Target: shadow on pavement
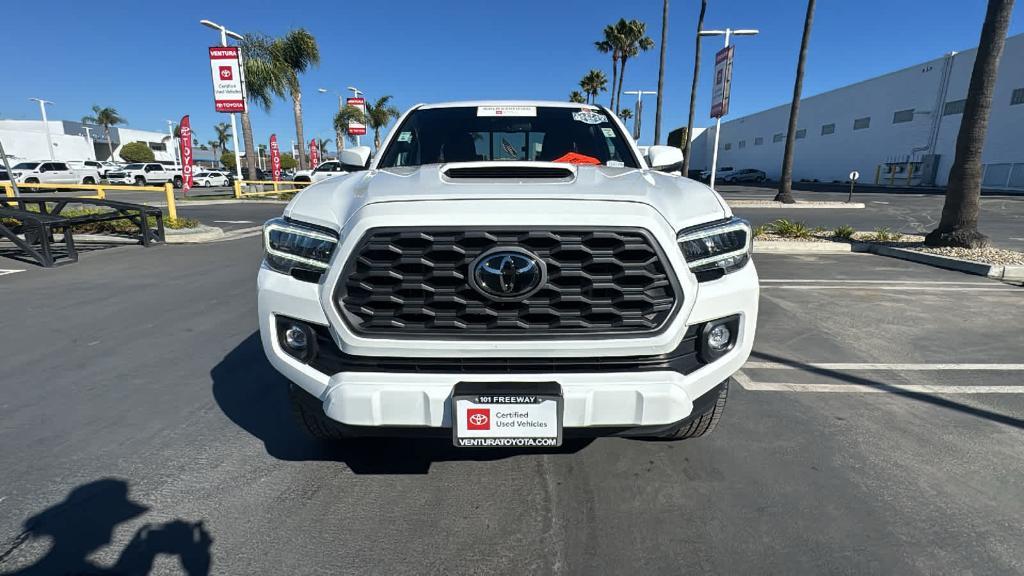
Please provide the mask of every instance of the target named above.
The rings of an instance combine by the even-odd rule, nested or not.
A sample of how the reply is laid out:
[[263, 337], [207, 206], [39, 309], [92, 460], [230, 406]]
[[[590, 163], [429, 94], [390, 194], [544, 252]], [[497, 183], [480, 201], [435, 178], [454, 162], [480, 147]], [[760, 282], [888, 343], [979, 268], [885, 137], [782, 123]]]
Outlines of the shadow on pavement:
[[827, 376], [850, 383], [873, 387], [890, 393], [964, 413], [1014, 427], [1024, 429], [1024, 420], [1015, 417], [968, 405], [929, 393], [904, 390], [886, 383], [832, 369], [817, 367], [794, 360], [762, 352], [754, 351], [750, 356], [796, 368], [809, 372]]
[[353, 438], [337, 444], [319, 442], [306, 435], [292, 417], [288, 392], [289, 382], [273, 368], [265, 356], [258, 331], [245, 339], [211, 370], [214, 398], [224, 414], [243, 429], [262, 441], [268, 454], [278, 459], [292, 461], [341, 461], [356, 474], [426, 474], [434, 461], [483, 461], [498, 460], [525, 454], [575, 453], [591, 443], [592, 439], [566, 439], [561, 447], [555, 450], [503, 449], [460, 449], [453, 446], [449, 438]]
[[70, 574], [107, 575], [143, 575], [151, 573], [157, 555], [169, 555], [178, 557], [183, 574], [192, 576], [209, 574], [211, 563], [210, 550], [213, 540], [201, 522], [193, 523], [178, 519], [159, 525], [144, 525], [135, 534], [112, 567], [97, 566], [88, 559], [91, 554], [110, 543], [115, 526], [145, 514], [150, 508], [128, 499], [128, 483], [120, 479], [106, 478], [78, 486], [69, 493], [65, 500], [26, 520], [23, 532], [0, 552], [0, 564], [31, 538], [47, 537], [53, 541], [46, 554], [29, 566], [14, 572], [3, 572], [7, 576], [45, 576]]

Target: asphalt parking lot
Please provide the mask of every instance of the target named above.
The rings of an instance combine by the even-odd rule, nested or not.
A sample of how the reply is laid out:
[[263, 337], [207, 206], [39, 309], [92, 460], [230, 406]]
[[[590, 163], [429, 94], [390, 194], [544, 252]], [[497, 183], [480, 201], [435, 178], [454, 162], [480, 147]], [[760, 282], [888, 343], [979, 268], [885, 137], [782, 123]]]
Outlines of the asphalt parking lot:
[[[865, 203], [864, 209], [784, 209], [738, 208], [733, 211], [757, 225], [783, 218], [803, 221], [811, 226], [823, 226], [831, 230], [842, 225], [849, 225], [864, 231], [871, 231], [881, 227], [908, 234], [926, 234], [938, 225], [945, 196], [939, 194], [908, 191], [894, 192], [875, 189], [855, 189], [853, 201]], [[1024, 250], [1024, 195], [1007, 195], [987, 194], [981, 197], [979, 229], [990, 237], [994, 246], [1009, 249]], [[735, 199], [752, 200], [771, 200], [778, 190], [771, 184], [757, 185], [726, 185], [715, 186], [727, 201]], [[846, 192], [814, 191], [802, 189], [798, 182], [794, 195], [798, 201], [828, 201], [845, 202], [849, 196]]]
[[4, 372], [0, 392], [0, 573], [64, 574], [111, 566], [125, 573], [177, 574], [184, 564], [199, 573], [333, 574], [404, 573], [658, 574], [697, 571], [716, 574], [790, 573], [1010, 574], [1024, 571], [1024, 378], [1023, 289], [976, 277], [866, 254], [755, 256], [763, 283], [756, 352], [733, 386], [723, 421], [712, 436], [680, 444], [609, 438], [571, 442], [556, 452], [459, 451], [443, 440], [363, 440], [340, 446], [318, 445], [292, 425], [283, 380], [264, 359], [257, 336], [255, 276], [261, 254], [258, 237], [197, 246], [121, 247], [85, 253], [76, 265], [47, 270], [0, 259], [0, 286], [4, 293]]

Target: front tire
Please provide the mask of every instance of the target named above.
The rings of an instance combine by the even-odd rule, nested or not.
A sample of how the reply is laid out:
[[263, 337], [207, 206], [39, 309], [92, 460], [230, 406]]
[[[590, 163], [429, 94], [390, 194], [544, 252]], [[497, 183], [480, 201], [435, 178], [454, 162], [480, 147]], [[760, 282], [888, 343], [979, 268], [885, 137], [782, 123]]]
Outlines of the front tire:
[[289, 383], [289, 396], [293, 415], [300, 426], [312, 437], [320, 441], [337, 442], [343, 440], [345, 435], [341, 424], [329, 418], [324, 414], [322, 403], [316, 398], [295, 384]]
[[695, 405], [695, 411], [674, 430], [667, 433], [660, 438], [667, 440], [681, 440], [700, 437], [712, 432], [720, 419], [726, 403], [730, 381], [731, 379], [724, 382], [704, 396], [708, 401], [705, 406], [698, 412]]
[[87, 185], [93, 185], [96, 183], [94, 178], [90, 177], [85, 177], [83, 180], [82, 184]]
[[146, 185], [146, 181], [144, 177], [142, 176], [137, 176], [134, 178], [134, 182], [136, 186], [144, 186]]
[[179, 189], [183, 187], [183, 178], [179, 177], [174, 177], [172, 181], [172, 187], [175, 188], [179, 188]]

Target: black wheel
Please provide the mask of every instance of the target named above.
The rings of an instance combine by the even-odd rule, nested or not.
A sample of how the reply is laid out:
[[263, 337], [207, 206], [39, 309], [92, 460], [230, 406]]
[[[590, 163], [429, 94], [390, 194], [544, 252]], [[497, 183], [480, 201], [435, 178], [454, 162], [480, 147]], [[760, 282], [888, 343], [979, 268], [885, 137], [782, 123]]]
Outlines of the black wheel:
[[763, 183], [766, 181], [766, 177], [764, 176], [760, 176], [757, 178], [757, 182], [759, 183]]
[[90, 177], [85, 177], [82, 183], [86, 185], [92, 185], [96, 183], [94, 178]]
[[321, 402], [313, 396], [294, 383], [289, 383], [289, 394], [293, 415], [301, 427], [311, 436], [316, 439], [326, 441], [340, 441], [344, 439], [345, 435], [341, 424], [329, 418], [324, 414]]
[[695, 401], [694, 412], [673, 431], [667, 433], [660, 438], [667, 440], [680, 440], [701, 437], [713, 431], [720, 419], [726, 403], [730, 380], [727, 380]]
[[309, 177], [305, 176], [299, 176], [294, 179], [294, 182], [307, 183], [311, 181]]
[[179, 177], [174, 177], [172, 182], [172, 186], [175, 188], [181, 188], [183, 185], [183, 178]]
[[[39, 180], [36, 178], [28, 178], [25, 180], [25, 184], [28, 185], [39, 183]], [[27, 191], [32, 192], [40, 192], [39, 188], [28, 186]]]
[[146, 181], [144, 177], [142, 176], [135, 176], [134, 181], [136, 186], [144, 186], [146, 185]]
[[202, 186], [208, 188], [212, 186], [212, 182], [210, 180], [206, 180]]

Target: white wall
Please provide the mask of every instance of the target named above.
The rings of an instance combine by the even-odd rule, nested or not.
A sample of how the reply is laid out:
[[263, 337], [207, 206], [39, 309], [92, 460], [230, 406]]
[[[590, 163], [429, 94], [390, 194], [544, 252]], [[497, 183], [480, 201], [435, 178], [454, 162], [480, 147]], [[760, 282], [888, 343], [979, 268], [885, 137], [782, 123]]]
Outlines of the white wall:
[[[974, 62], [976, 49], [954, 55], [944, 95], [941, 91], [945, 57], [801, 100], [798, 129], [806, 129], [806, 137], [795, 141], [794, 180], [845, 181], [850, 171], [859, 170], [862, 182], [873, 183], [878, 165], [905, 159], [919, 160], [922, 154], [935, 153], [940, 155], [936, 185], [945, 185], [954, 155], [961, 114], [942, 116], [944, 103], [965, 98]], [[986, 165], [1019, 163], [1020, 175], [1024, 179], [1024, 104], [1010, 106], [1012, 90], [1024, 87], [1024, 34], [1008, 38], [999, 70], [983, 161]], [[789, 104], [723, 123], [718, 165], [765, 170], [770, 178], [779, 178], [789, 111]], [[713, 126], [698, 137], [698, 148], [704, 148], [704, 155], [694, 154], [690, 165], [709, 169], [714, 136]], [[894, 112], [908, 109], [916, 110], [911, 122], [893, 124]], [[869, 129], [853, 130], [854, 119], [871, 117]], [[936, 114], [939, 122], [933, 151], [928, 148]], [[835, 123], [834, 134], [822, 135], [822, 125]], [[782, 134], [783, 141], [773, 142], [775, 134]], [[763, 138], [763, 144], [754, 144], [757, 137]]]
[[[0, 134], [6, 153], [10, 156], [10, 160], [41, 160], [50, 158], [44, 124], [40, 121], [0, 120]], [[72, 160], [95, 159], [95, 155], [89, 143], [81, 136], [64, 134], [61, 121], [49, 121], [50, 137], [53, 143], [54, 158], [58, 160]]]
[[[157, 132], [117, 127], [118, 137], [122, 146], [129, 143], [137, 141], [148, 143], [156, 143], [163, 144], [167, 150], [153, 150], [156, 161], [175, 161], [174, 145], [170, 143], [170, 134], [166, 132]], [[120, 146], [115, 148], [115, 154], [119, 154], [120, 150]]]

